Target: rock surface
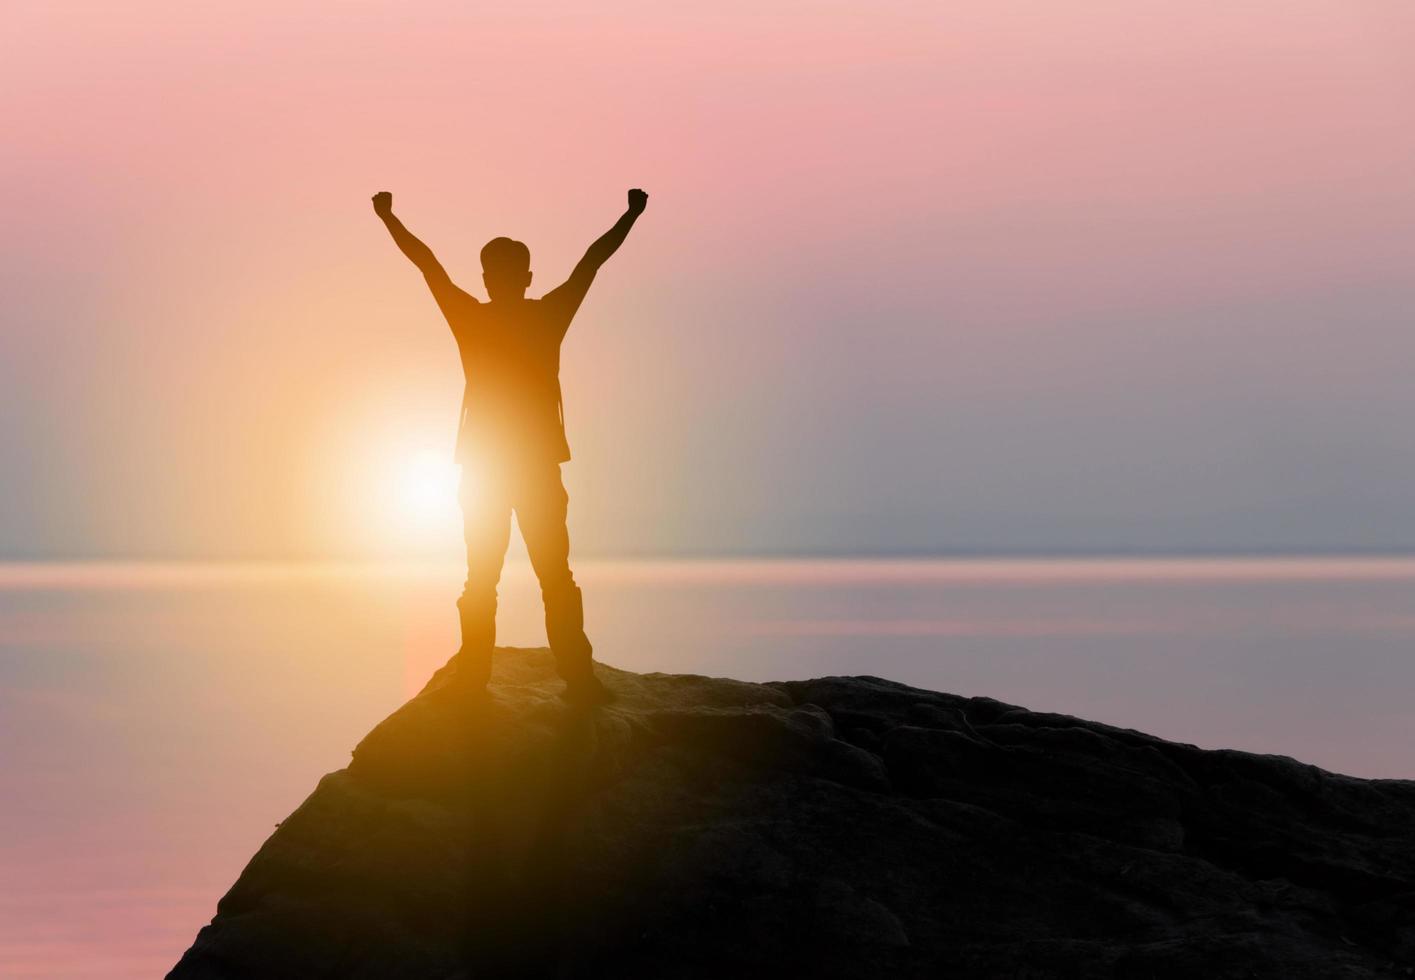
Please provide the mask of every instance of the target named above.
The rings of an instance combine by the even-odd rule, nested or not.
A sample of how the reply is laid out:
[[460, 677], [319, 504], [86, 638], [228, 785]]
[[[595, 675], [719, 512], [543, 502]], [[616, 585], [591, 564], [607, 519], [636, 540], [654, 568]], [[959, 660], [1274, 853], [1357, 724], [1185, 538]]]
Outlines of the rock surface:
[[1379, 977], [1415, 974], [1415, 781], [1351, 779], [1282, 757], [1200, 749], [1092, 722], [860, 676], [767, 684], [597, 668], [618, 700], [593, 711], [566, 707], [547, 651], [499, 649], [491, 695], [478, 697], [458, 682], [455, 660], [359, 744], [348, 768], [329, 775], [258, 851], [169, 979], [213, 978], [730, 977]]

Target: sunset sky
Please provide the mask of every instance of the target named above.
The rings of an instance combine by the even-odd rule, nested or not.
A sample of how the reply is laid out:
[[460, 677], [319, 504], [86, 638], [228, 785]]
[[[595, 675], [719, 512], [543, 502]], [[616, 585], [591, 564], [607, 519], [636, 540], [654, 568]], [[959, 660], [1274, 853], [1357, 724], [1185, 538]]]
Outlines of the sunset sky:
[[398, 255], [367, 203], [381, 189], [463, 286], [480, 293], [479, 246], [504, 233], [530, 244], [537, 292], [553, 287], [622, 210], [626, 187], [649, 190], [649, 210], [593, 289], [565, 345], [563, 376], [573, 462], [565, 467], [577, 550], [594, 554], [1415, 548], [1415, 118], [1415, 8], [1403, 0], [782, 3], [588, 4], [40, 3], [8, 3], [0, 53], [3, 328], [0, 345], [0, 557], [357, 556], [457, 548], [455, 513], [403, 524], [392, 486], [450, 452], [461, 383], [453, 342], [417, 272]]

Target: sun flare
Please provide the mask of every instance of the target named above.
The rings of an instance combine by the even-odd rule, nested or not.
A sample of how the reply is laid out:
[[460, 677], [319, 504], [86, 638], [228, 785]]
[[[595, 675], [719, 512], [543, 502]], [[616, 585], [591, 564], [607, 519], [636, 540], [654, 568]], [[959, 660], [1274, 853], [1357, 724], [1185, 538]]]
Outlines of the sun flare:
[[413, 454], [398, 467], [392, 501], [400, 518], [404, 521], [420, 525], [439, 521], [456, 508], [459, 471], [455, 464], [444, 455], [424, 450]]
[[400, 527], [424, 529], [442, 525], [457, 513], [457, 496], [460, 471], [448, 455], [421, 449], [401, 459], [392, 467], [388, 501], [391, 517]]

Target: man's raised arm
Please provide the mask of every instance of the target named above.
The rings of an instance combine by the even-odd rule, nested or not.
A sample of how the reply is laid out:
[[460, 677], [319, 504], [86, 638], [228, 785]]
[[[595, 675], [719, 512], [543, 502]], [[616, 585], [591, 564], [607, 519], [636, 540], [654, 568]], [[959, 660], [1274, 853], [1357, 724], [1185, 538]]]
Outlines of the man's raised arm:
[[393, 239], [404, 255], [417, 266], [424, 276], [440, 306], [453, 297], [473, 299], [453, 284], [429, 247], [410, 232], [392, 212], [392, 194], [385, 191], [374, 195], [372, 199], [375, 212], [384, 223]]
[[601, 265], [611, 257], [623, 243], [638, 217], [646, 209], [647, 195], [642, 189], [632, 189], [628, 191], [628, 207], [612, 228], [593, 243], [565, 282], [545, 296], [544, 300], [564, 303], [572, 314], [578, 308]]

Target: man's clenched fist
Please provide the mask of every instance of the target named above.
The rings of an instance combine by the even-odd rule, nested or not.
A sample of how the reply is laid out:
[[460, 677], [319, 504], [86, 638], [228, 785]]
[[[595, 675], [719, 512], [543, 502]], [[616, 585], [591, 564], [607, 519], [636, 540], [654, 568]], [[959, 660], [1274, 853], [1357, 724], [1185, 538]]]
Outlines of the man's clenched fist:
[[642, 213], [645, 209], [648, 195], [641, 189], [636, 188], [629, 190], [627, 194], [629, 210], [637, 213]]
[[376, 213], [381, 216], [390, 214], [392, 210], [392, 192], [382, 191], [375, 194], [372, 199], [373, 206]]

